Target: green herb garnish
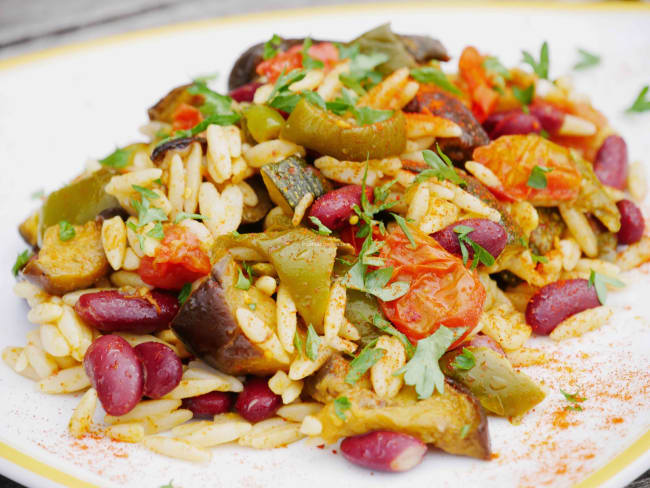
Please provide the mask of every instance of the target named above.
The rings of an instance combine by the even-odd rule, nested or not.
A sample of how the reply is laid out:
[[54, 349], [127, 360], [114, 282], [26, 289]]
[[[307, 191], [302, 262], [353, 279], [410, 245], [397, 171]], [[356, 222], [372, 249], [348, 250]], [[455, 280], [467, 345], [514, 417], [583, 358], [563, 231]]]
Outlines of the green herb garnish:
[[548, 79], [549, 71], [549, 49], [546, 40], [542, 45], [540, 51], [540, 58], [538, 63], [535, 59], [530, 53], [526, 51], [522, 51], [523, 57], [523, 62], [530, 65], [535, 73], [541, 78]]
[[273, 34], [272, 38], [266, 42], [265, 42], [264, 46], [263, 55], [263, 59], [266, 60], [270, 59], [274, 57], [278, 54], [278, 49], [281, 44], [283, 40], [281, 37], [276, 34]]
[[[175, 217], [174, 220], [174, 224], [177, 224], [186, 219], [203, 220], [205, 220], [206, 217], [200, 214], [196, 213], [195, 213], [178, 212]], [[235, 232], [237, 231], [232, 231]]]
[[580, 394], [577, 392], [573, 394], [568, 393], [561, 389], [560, 390], [562, 394], [567, 401], [574, 405], [567, 405], [564, 410], [581, 411], [584, 409], [578, 404], [584, 402], [586, 398], [578, 396]]
[[357, 108], [353, 107], [352, 112], [355, 118], [358, 125], [368, 125], [384, 121], [392, 117], [394, 112], [391, 110], [380, 110], [374, 109], [370, 107], [359, 107]]
[[522, 89], [517, 86], [512, 86], [513, 96], [521, 103], [523, 112], [525, 113], [529, 113], [529, 109], [528, 107], [532, 102], [534, 98], [535, 87], [533, 83], [526, 88]]
[[468, 370], [472, 369], [475, 365], [475, 357], [473, 353], [468, 348], [463, 347], [461, 354], [457, 355], [452, 365], [455, 369], [462, 370]]
[[482, 64], [483, 68], [489, 71], [496, 73], [505, 79], [510, 79], [511, 77], [510, 71], [503, 65], [497, 57], [490, 56], [485, 58]]
[[192, 284], [191, 283], [187, 283], [185, 284], [184, 284], [180, 292], [179, 291], [178, 300], [180, 305], [182, 306], [190, 296]]
[[464, 225], [458, 225], [453, 228], [453, 230], [457, 235], [464, 265], [467, 265], [469, 257], [469, 252], [466, 246], [468, 245], [473, 249], [474, 256], [471, 269], [476, 269], [479, 262], [487, 266], [491, 266], [495, 261], [494, 257], [484, 248], [470, 238], [469, 236], [475, 229], [472, 227]]
[[583, 49], [578, 49], [578, 53], [580, 58], [573, 67], [574, 70], [580, 70], [589, 68], [598, 65], [601, 61], [601, 57], [598, 55], [589, 52]]
[[644, 112], [650, 110], [650, 98], [647, 98], [646, 96], [650, 88], [650, 86], [646, 85], [642, 89], [637, 97], [633, 103], [625, 112]]
[[395, 219], [398, 224], [408, 239], [412, 249], [416, 249], [416, 245], [414, 239], [410, 230], [408, 227], [405, 219], [399, 215], [391, 212], [391, 214]]
[[415, 184], [432, 177], [434, 177], [441, 181], [447, 180], [455, 184], [462, 186], [466, 185], [466, 183], [456, 172], [450, 160], [441, 150], [438, 144], [436, 144], [438, 154], [437, 154], [430, 150], [424, 150], [422, 153], [423, 157], [429, 168], [421, 172], [415, 179]]
[[147, 236], [158, 240], [162, 240], [164, 237], [164, 230], [162, 225], [160, 222], [156, 222], [153, 228], [146, 233]]
[[308, 37], [304, 40], [301, 52], [302, 58], [302, 64], [304, 68], [308, 70], [315, 69], [320, 69], [324, 67], [324, 63], [321, 61], [316, 59], [309, 55], [308, 51], [312, 45], [312, 40]]
[[239, 289], [244, 290], [246, 290], [250, 289], [251, 285], [251, 280], [244, 275], [243, 271], [239, 268], [238, 278], [236, 283], [234, 286]]
[[470, 429], [470, 425], [468, 424], [464, 424], [460, 431], [459, 435], [460, 439], [464, 439], [467, 435], [468, 434]]
[[347, 420], [345, 413], [347, 410], [351, 408], [351, 402], [346, 396], [342, 396], [335, 399], [333, 403], [336, 416], [345, 422]]
[[293, 342], [295, 348], [299, 355], [303, 356], [305, 354], [303, 342], [301, 337], [297, 330], [296, 331], [294, 335]]
[[380, 348], [375, 348], [378, 339], [375, 339], [367, 344], [359, 354], [350, 363], [348, 372], [345, 378], [345, 382], [351, 385], [355, 384], [367, 371], [383, 357], [386, 351]]
[[444, 72], [438, 68], [429, 66], [412, 69], [410, 73], [412, 78], [419, 82], [423, 83], [434, 84], [454, 94], [461, 95], [462, 93], [458, 87], [451, 83]]
[[531, 252], [531, 257], [534, 264], [541, 263], [546, 264], [548, 263], [548, 259], [546, 256], [538, 255], [535, 254]]
[[317, 230], [316, 232], [321, 235], [329, 235], [333, 232], [321, 222], [319, 218], [314, 216], [310, 216], [309, 219], [313, 224], [317, 226]]
[[131, 152], [130, 150], [122, 149], [118, 148], [112, 153], [103, 159], [99, 160], [99, 163], [104, 166], [111, 167], [116, 169], [120, 169], [125, 167], [128, 165]]
[[592, 285], [595, 288], [599, 302], [603, 305], [605, 304], [607, 297], [607, 284], [614, 287], [621, 288], [626, 284], [619, 280], [597, 272], [591, 269], [588, 284], [591, 288]]
[[531, 173], [527, 182], [527, 186], [531, 188], [538, 189], [545, 189], [548, 184], [546, 174], [554, 170], [553, 169], [538, 165], [535, 165], [531, 171]]
[[68, 241], [74, 238], [76, 234], [74, 227], [68, 222], [65, 220], [59, 221], [59, 239], [62, 241]]
[[313, 324], [309, 324], [308, 328], [308, 332], [306, 342], [306, 354], [309, 359], [313, 361], [317, 359], [319, 350], [322, 340], [318, 335], [312, 325]]
[[28, 249], [17, 255], [14, 265], [12, 267], [12, 274], [16, 277], [22, 268], [26, 265], [30, 258], [32, 254]]
[[407, 357], [411, 358], [415, 352], [415, 347], [409, 340], [406, 335], [394, 328], [391, 323], [382, 317], [378, 314], [375, 314], [373, 318], [373, 325], [385, 333], [393, 336], [399, 339], [403, 346], [405, 350]]

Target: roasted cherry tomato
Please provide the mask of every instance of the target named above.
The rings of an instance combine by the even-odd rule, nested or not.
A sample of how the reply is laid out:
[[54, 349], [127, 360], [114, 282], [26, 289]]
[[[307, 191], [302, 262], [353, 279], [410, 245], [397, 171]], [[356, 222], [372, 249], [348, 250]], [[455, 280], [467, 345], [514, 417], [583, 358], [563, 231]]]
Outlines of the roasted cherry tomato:
[[450, 328], [464, 327], [468, 329], [449, 347], [453, 348], [465, 338], [477, 324], [486, 298], [486, 292], [475, 271], [471, 271], [463, 265], [461, 259], [449, 253], [432, 238], [412, 228], [410, 229], [416, 244], [415, 250], [401, 229], [392, 228], [386, 238], [380, 254], [385, 261], [386, 266], [393, 266], [394, 270], [391, 281], [405, 281], [410, 283], [409, 291], [398, 299], [388, 302], [379, 302], [387, 319], [412, 340], [423, 339], [435, 332], [441, 325]]
[[186, 130], [192, 128], [202, 121], [202, 116], [199, 110], [194, 106], [181, 102], [172, 115], [173, 121], [172, 129], [175, 131], [180, 130]]
[[[261, 62], [256, 68], [256, 72], [261, 76], [266, 76], [268, 83], [274, 83], [283, 71], [286, 73], [302, 66], [302, 45], [297, 45], [284, 52], [279, 53], [272, 58]], [[334, 62], [338, 61], [338, 50], [332, 43], [326, 42], [311, 45], [308, 51], [309, 55], [314, 58], [323, 62], [326, 68], [330, 67]]]
[[472, 103], [472, 111], [479, 122], [483, 122], [494, 110], [497, 104], [499, 96], [497, 92], [492, 88], [488, 74], [483, 66], [484, 58], [475, 47], [467, 46], [463, 51], [459, 60], [459, 75], [466, 84]]
[[[500, 180], [502, 187], [493, 189], [496, 196], [504, 196], [510, 200], [519, 201], [526, 200], [536, 205], [546, 206], [573, 200], [578, 196], [581, 178], [568, 149], [535, 135], [509, 135], [500, 137], [488, 145], [476, 148], [473, 153], [473, 159], [488, 167]], [[546, 187], [537, 189], [527, 185], [533, 169], [537, 166], [552, 170], [545, 173]]]
[[180, 225], [171, 225], [165, 227], [165, 236], [156, 250], [154, 257], [143, 256], [138, 271], [143, 281], [158, 288], [172, 290], [180, 290], [186, 284], [208, 274], [211, 268], [209, 257], [201, 248], [197, 237], [192, 233]]

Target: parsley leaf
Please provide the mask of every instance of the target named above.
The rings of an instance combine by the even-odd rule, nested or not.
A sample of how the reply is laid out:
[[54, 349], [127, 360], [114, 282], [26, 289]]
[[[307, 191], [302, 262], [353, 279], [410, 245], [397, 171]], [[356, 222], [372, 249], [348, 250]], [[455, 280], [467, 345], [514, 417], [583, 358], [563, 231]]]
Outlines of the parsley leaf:
[[375, 314], [373, 318], [373, 325], [382, 331], [399, 339], [403, 346], [406, 352], [408, 359], [412, 357], [415, 351], [415, 347], [409, 340], [406, 335], [394, 328], [391, 323], [382, 317], [378, 314]]
[[[240, 120], [240, 115], [236, 113], [232, 112], [231, 113], [221, 114], [214, 114], [210, 115], [200, 122], [197, 125], [190, 129], [178, 131], [174, 132], [174, 139], [178, 139], [192, 137], [206, 130], [209, 125], [220, 125], [225, 126], [233, 124]], [[167, 142], [162, 140], [161, 144]]]
[[580, 394], [577, 392], [573, 394], [568, 393], [561, 389], [560, 391], [567, 401], [574, 405], [566, 405], [565, 410], [581, 411], [584, 409], [578, 404], [584, 402], [586, 398], [578, 396]]
[[234, 287], [242, 290], [246, 290], [250, 289], [251, 285], [251, 280], [245, 276], [241, 269], [239, 269], [239, 272], [237, 281]]
[[138, 185], [132, 185], [132, 188], [142, 195], [143, 198], [146, 198], [150, 200], [155, 200], [159, 198], [158, 194], [151, 190]]
[[158, 240], [162, 240], [164, 237], [164, 230], [162, 225], [160, 222], [156, 222], [151, 230], [146, 233], [147, 236]]
[[464, 265], [467, 265], [468, 260], [470, 257], [466, 245], [469, 245], [473, 251], [473, 261], [471, 269], [476, 269], [479, 262], [487, 266], [491, 266], [495, 262], [495, 258], [484, 248], [470, 238], [469, 234], [475, 230], [473, 227], [464, 225], [458, 225], [453, 228], [453, 230], [457, 235]]
[[139, 242], [140, 249], [144, 251], [144, 238], [140, 232], [138, 226], [137, 226], [130, 220], [126, 222], [126, 226], [134, 232]]
[[334, 44], [339, 53], [339, 57], [342, 61], [342, 59], [351, 59], [355, 57], [359, 54], [360, 49], [358, 44], [354, 43], [349, 46], [346, 46], [338, 42]]
[[112, 153], [103, 159], [99, 160], [99, 163], [103, 166], [111, 167], [116, 169], [120, 169], [125, 167], [128, 165], [131, 152], [130, 150], [122, 149], [118, 148]]
[[583, 49], [578, 49], [578, 53], [580, 56], [580, 58], [573, 67], [574, 70], [580, 70], [589, 68], [595, 66], [599, 64], [601, 60], [600, 56], [589, 52]]
[[475, 365], [475, 357], [473, 353], [468, 348], [463, 347], [461, 354], [457, 355], [452, 365], [455, 369], [464, 370], [468, 370], [472, 369]]
[[393, 374], [395, 375], [404, 374], [404, 380], [405, 384], [414, 386], [419, 399], [425, 399], [430, 397], [436, 389], [441, 394], [444, 390], [444, 376], [439, 366], [438, 362], [439, 358], [443, 355], [456, 338], [453, 332], [445, 326], [440, 326], [433, 334], [426, 338], [419, 341], [415, 353], [408, 363]]
[[554, 170], [553, 169], [538, 165], [535, 165], [531, 171], [527, 184], [530, 188], [539, 189], [545, 189], [548, 185], [546, 174]]
[[377, 338], [366, 345], [362, 351], [350, 363], [348, 372], [345, 378], [345, 382], [351, 385], [355, 384], [369, 369], [383, 357], [386, 352], [384, 349], [378, 348], [374, 348], [378, 340]]
[[356, 102], [357, 97], [356, 93], [351, 90], [345, 89], [347, 88], [342, 88], [341, 92], [341, 96], [332, 101], [326, 103], [326, 109], [338, 115], [342, 115], [351, 110], [354, 106]]
[[278, 48], [281, 44], [283, 40], [277, 34], [273, 34], [272, 38], [264, 43], [263, 57], [264, 61], [274, 57], [278, 52]]
[[534, 92], [535, 88], [533, 83], [526, 88], [522, 89], [517, 86], [512, 86], [513, 96], [522, 104], [522, 109], [525, 113], [529, 113], [528, 105], [530, 105], [534, 98]]
[[319, 218], [314, 216], [310, 216], [309, 218], [312, 223], [317, 226], [317, 230], [316, 232], [321, 235], [329, 235], [333, 232], [321, 222]]
[[272, 106], [272, 103], [277, 94], [283, 91], [289, 91], [289, 86], [293, 83], [302, 80], [306, 75], [305, 70], [299, 70], [295, 69], [286, 74], [284, 69], [276, 81], [270, 94], [268, 98], [268, 104]]
[[428, 164], [429, 168], [421, 172], [415, 179], [415, 184], [432, 177], [434, 177], [441, 181], [447, 180], [461, 186], [466, 185], [466, 182], [455, 172], [453, 165], [449, 159], [441, 150], [437, 144], [436, 145], [438, 154], [437, 154], [430, 150], [424, 150], [422, 154], [425, 162]]
[[547, 264], [548, 262], [548, 258], [545, 256], [541, 255], [537, 255], [531, 252], [531, 257], [534, 264], [540, 263]]
[[187, 283], [185, 284], [184, 284], [180, 292], [179, 291], [178, 300], [180, 305], [182, 306], [190, 296], [192, 284], [191, 283]]
[[503, 65], [497, 57], [490, 56], [485, 58], [482, 64], [483, 68], [489, 71], [496, 73], [505, 79], [510, 79], [511, 77], [510, 71]]
[[296, 350], [300, 356], [301, 356], [305, 355], [303, 342], [301, 337], [297, 330], [296, 331], [293, 340], [293, 344]]
[[412, 69], [410, 73], [412, 78], [421, 83], [431, 83], [437, 85], [445, 90], [458, 95], [463, 94], [458, 87], [451, 83], [444, 72], [438, 68], [430, 66], [426, 66], [424, 67], [416, 68]]
[[148, 199], [144, 193], [141, 200], [131, 200], [131, 204], [138, 214], [138, 223], [137, 227], [141, 228], [152, 222], [162, 222], [167, 221], [167, 217], [165, 213], [162, 209], [156, 207], [152, 207], [149, 198]]
[[177, 224], [182, 221], [186, 219], [205, 220], [206, 217], [200, 214], [194, 213], [178, 212], [175, 217], [174, 220], [174, 224]]
[[310, 325], [309, 323], [306, 344], [306, 354], [309, 359], [313, 361], [317, 359], [319, 350], [322, 340], [317, 334], [311, 323]]
[[470, 425], [468, 424], [464, 424], [460, 431], [459, 436], [460, 439], [464, 439], [467, 435], [468, 434], [470, 429]]
[[191, 80], [195, 83], [206, 84], [209, 82], [217, 80], [219, 76], [219, 72], [215, 70], [215, 72], [197, 76]]
[[302, 98], [304, 98], [314, 105], [315, 105], [324, 110], [326, 110], [326, 104], [322, 97], [316, 92], [307, 90], [301, 93]]
[[360, 54], [357, 47], [356, 51], [351, 50], [347, 52], [350, 54], [350, 68], [347, 74], [343, 73], [339, 75], [340, 81], [347, 87], [351, 89], [359, 95], [365, 94], [366, 90], [378, 83], [382, 80], [382, 76], [379, 72], [375, 71], [375, 68], [389, 59], [388, 55], [382, 53]]
[[395, 219], [398, 224], [406, 236], [413, 249], [416, 249], [416, 245], [412, 235], [408, 227], [405, 219], [399, 215], [394, 213], [390, 213]]
[[76, 234], [74, 227], [68, 222], [65, 220], [59, 221], [59, 239], [62, 241], [68, 241], [74, 238]]
[[312, 40], [308, 37], [304, 40], [301, 52], [302, 60], [302, 64], [304, 68], [308, 70], [315, 69], [320, 69], [324, 67], [324, 63], [321, 61], [316, 59], [309, 55], [309, 50], [312, 45]]
[[32, 254], [28, 249], [17, 255], [16, 260], [12, 268], [12, 274], [16, 277], [22, 268], [26, 265], [30, 258]]
[[374, 109], [370, 107], [360, 107], [358, 108], [353, 108], [352, 111], [358, 125], [368, 125], [376, 123], [381, 122], [388, 119], [395, 113], [391, 110], [380, 110]]
[[187, 88], [187, 92], [192, 95], [201, 95], [204, 100], [203, 104], [199, 107], [200, 112], [205, 116], [221, 115], [232, 114], [232, 98], [226, 95], [222, 95], [210, 89], [205, 82], [195, 81], [191, 86]]
[[650, 88], [650, 86], [646, 85], [642, 89], [637, 97], [633, 103], [625, 112], [642, 112], [650, 110], [650, 98], [647, 98], [646, 96]]
[[526, 51], [522, 51], [523, 57], [523, 62], [530, 65], [535, 73], [541, 78], [548, 79], [549, 71], [549, 49], [546, 40], [542, 45], [540, 51], [540, 58], [538, 63], [535, 59], [530, 53]]
[[345, 412], [351, 408], [351, 403], [347, 397], [342, 396], [335, 399], [333, 403], [336, 416], [340, 418], [341, 420], [346, 421], [346, 417]]
[[588, 285], [594, 287], [596, 291], [599, 302], [603, 305], [605, 304], [607, 297], [607, 284], [613, 287], [622, 288], [626, 284], [619, 280], [597, 272], [591, 269]]

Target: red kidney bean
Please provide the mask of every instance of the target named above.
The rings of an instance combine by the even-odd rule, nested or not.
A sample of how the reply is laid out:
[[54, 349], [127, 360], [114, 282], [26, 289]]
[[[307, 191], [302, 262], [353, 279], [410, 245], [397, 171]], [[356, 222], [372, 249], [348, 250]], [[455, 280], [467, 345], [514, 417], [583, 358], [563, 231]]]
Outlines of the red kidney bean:
[[573, 279], [554, 282], [539, 289], [531, 298], [527, 305], [525, 315], [526, 321], [537, 335], [549, 335], [559, 323], [571, 316], [588, 309], [600, 306], [595, 287], [590, 286], [587, 279]]
[[107, 333], [120, 331], [141, 334], [156, 332], [167, 327], [178, 311], [178, 301], [176, 296], [169, 294], [153, 291], [146, 297], [128, 295], [116, 290], [109, 290], [85, 294], [80, 297], [75, 306], [75, 310], [84, 321], [101, 331]]
[[[467, 236], [473, 241], [487, 250], [494, 258], [498, 257], [505, 247], [507, 240], [507, 234], [504, 228], [498, 223], [485, 219], [467, 219], [458, 221], [435, 233], [432, 236], [441, 246], [451, 253], [460, 256], [462, 255], [458, 234], [453, 229], [461, 225], [471, 227], [475, 230]], [[473, 257], [473, 250], [471, 246], [465, 245], [471, 260]]]
[[117, 335], [105, 335], [95, 340], [86, 351], [83, 362], [84, 368], [93, 386], [97, 391], [98, 397], [104, 409], [108, 414], [116, 416], [124, 415], [134, 408], [141, 399], [144, 385], [142, 366], [134, 350], [127, 341]]
[[406, 113], [415, 113], [420, 112], [421, 109], [419, 100], [418, 99], [416, 95], [406, 106], [404, 106], [402, 110]]
[[466, 347], [483, 347], [491, 349], [501, 355], [505, 357], [505, 353], [501, 346], [492, 338], [484, 334], [479, 333], [473, 336], [468, 340], [460, 345], [459, 348]]
[[233, 401], [233, 395], [229, 393], [216, 391], [193, 397], [184, 399], [182, 403], [182, 408], [189, 409], [194, 415], [194, 417], [210, 417], [230, 411]]
[[617, 235], [619, 244], [631, 244], [640, 241], [644, 233], [645, 223], [641, 210], [636, 204], [629, 200], [625, 199], [617, 202], [617, 206], [621, 215], [621, 227]]
[[489, 133], [490, 139], [495, 139], [503, 135], [525, 134], [541, 132], [542, 127], [539, 121], [535, 116], [521, 112], [511, 112], [497, 122]]
[[[361, 195], [362, 187], [359, 185], [349, 185], [329, 192], [317, 199], [311, 207], [309, 215], [317, 218], [328, 228], [334, 230], [340, 229], [347, 224], [350, 217], [354, 214], [353, 205], [361, 205]], [[372, 202], [373, 192], [372, 188], [367, 187], [366, 192], [368, 200]]]
[[540, 123], [542, 128], [550, 134], [554, 134], [558, 132], [564, 121], [565, 113], [551, 104], [540, 101], [537, 101], [529, 107], [530, 112]]
[[492, 113], [483, 121], [482, 126], [487, 133], [490, 134], [498, 124], [512, 113], [517, 112], [516, 110], [508, 110], [510, 111]]
[[238, 102], [253, 102], [255, 91], [263, 84], [258, 82], [251, 82], [234, 89], [229, 92], [229, 96]]
[[369, 433], [346, 438], [342, 441], [340, 446], [343, 456], [349, 461], [360, 466], [378, 471], [399, 472], [406, 471], [414, 467], [421, 462], [428, 447], [418, 439], [409, 435], [390, 431], [375, 431]]
[[180, 359], [172, 349], [166, 345], [158, 342], [149, 341], [138, 345], [133, 349], [143, 365], [144, 383], [143, 394], [148, 397], [155, 399], [160, 398], [168, 393], [172, 390], [180, 383], [183, 372], [182, 364]]
[[282, 400], [280, 396], [273, 393], [268, 386], [268, 378], [251, 377], [245, 382], [243, 391], [238, 396], [235, 404], [235, 408], [240, 414], [244, 418], [250, 422], [258, 422], [273, 416], [278, 409], [282, 404]]
[[609, 135], [603, 142], [596, 155], [593, 166], [594, 171], [600, 182], [606, 185], [623, 190], [625, 189], [627, 181], [628, 169], [628, 162], [627, 147], [624, 139], [617, 135]]

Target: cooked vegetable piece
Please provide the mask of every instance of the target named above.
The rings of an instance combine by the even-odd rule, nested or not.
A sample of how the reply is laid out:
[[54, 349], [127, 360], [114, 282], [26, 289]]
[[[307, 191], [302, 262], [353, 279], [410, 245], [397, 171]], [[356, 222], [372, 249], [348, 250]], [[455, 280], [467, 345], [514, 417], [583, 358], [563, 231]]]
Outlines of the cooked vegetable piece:
[[[574, 201], [578, 195], [581, 177], [573, 158], [569, 150], [536, 135], [511, 135], [503, 136], [487, 145], [474, 150], [473, 159], [488, 167], [499, 178], [502, 188], [495, 189], [507, 199], [518, 201], [526, 200], [535, 205], [548, 206], [553, 206], [561, 202]], [[547, 187], [540, 189], [531, 188], [528, 183], [532, 170], [541, 160], [550, 171], [546, 173]]]
[[255, 287], [244, 290], [239, 289], [234, 286], [238, 278], [239, 268], [231, 256], [225, 256], [213, 266], [211, 273], [189, 297], [172, 322], [172, 329], [192, 353], [210, 365], [228, 374], [255, 374], [259, 375], [272, 374], [286, 366], [275, 359], [258, 345], [250, 341], [239, 326], [235, 314], [238, 308], [247, 307], [249, 303], [256, 303], [254, 314], [274, 330], [276, 321], [274, 301]]
[[529, 237], [529, 245], [532, 251], [538, 255], [544, 255], [553, 249], [555, 238], [560, 238], [566, 228], [563, 220], [556, 208], [537, 207], [537, 211], [539, 220], [538, 227], [532, 231]]
[[[449, 381], [445, 384], [444, 393], [435, 394], [424, 400], [418, 400], [415, 391], [407, 386], [394, 398], [389, 400], [378, 398], [362, 380], [353, 386], [346, 384], [344, 379], [349, 369], [349, 363], [339, 355], [334, 355], [316, 375], [308, 379], [306, 384], [307, 392], [326, 405], [316, 417], [321, 421], [323, 428], [321, 435], [327, 442], [334, 442], [341, 437], [363, 434], [375, 430], [390, 430], [407, 434], [450, 453], [486, 459], [490, 457], [490, 451], [485, 413], [476, 399]], [[350, 407], [345, 413], [346, 420], [342, 421], [336, 414], [334, 400], [341, 394], [349, 399]], [[460, 434], [465, 429], [465, 436]]]
[[485, 57], [480, 54], [476, 48], [469, 46], [463, 50], [459, 59], [459, 76], [467, 86], [472, 104], [472, 111], [479, 122], [483, 122], [486, 117], [490, 115], [497, 105], [499, 95], [493, 88], [489, 77], [484, 65]]
[[435, 115], [453, 121], [462, 128], [462, 135], [457, 138], [440, 138], [436, 141], [439, 145], [441, 150], [457, 165], [462, 166], [464, 162], [471, 159], [472, 152], [475, 148], [489, 143], [489, 138], [485, 131], [469, 109], [455, 96], [433, 85], [421, 85], [416, 97], [404, 110], [409, 111]]
[[242, 222], [247, 224], [259, 222], [261, 220], [267, 215], [273, 206], [267, 190], [262, 180], [259, 176], [257, 176], [246, 180], [246, 181], [256, 194], [259, 202], [254, 207], [244, 205], [242, 215]]
[[383, 316], [376, 298], [369, 294], [357, 290], [347, 289], [347, 295], [345, 317], [356, 327], [360, 334], [359, 344], [363, 347], [370, 343], [381, 335], [381, 331], [373, 325], [373, 320], [376, 315]]
[[64, 242], [59, 239], [59, 226], [55, 225], [48, 228], [45, 232], [42, 245], [38, 254], [29, 261], [22, 272], [27, 279], [41, 286], [50, 294], [61, 295], [74, 290], [88, 287], [107, 274], [109, 265], [104, 253], [101, 237], [101, 225], [94, 221], [81, 225], [74, 226], [76, 237]]
[[25, 220], [19, 225], [19, 233], [25, 242], [32, 247], [36, 247], [38, 244], [38, 235], [40, 212], [36, 211]]
[[525, 374], [514, 370], [506, 358], [502, 355], [487, 347], [470, 346], [465, 347], [474, 355], [475, 365], [468, 369], [459, 368], [455, 363], [457, 357], [462, 354], [462, 348], [447, 352], [439, 361], [442, 371], [448, 376], [468, 388], [486, 410], [501, 416], [510, 417], [516, 417], [524, 414], [544, 399], [545, 395], [541, 388]]
[[330, 283], [334, 262], [340, 242], [334, 238], [319, 235], [304, 228], [295, 228], [286, 231], [268, 232], [261, 234], [245, 234], [239, 237], [223, 236], [219, 238], [212, 256], [217, 259], [230, 247], [246, 247], [256, 250], [271, 262], [278, 274], [281, 283], [288, 288], [299, 313], [307, 324], [311, 324], [322, 334], [322, 322], [328, 302]]
[[247, 129], [255, 141], [262, 142], [275, 138], [278, 136], [285, 122], [283, 117], [275, 110], [265, 105], [253, 105], [244, 112], [245, 121]]
[[303, 98], [297, 105], [289, 117], [282, 131], [283, 138], [314, 150], [324, 155], [329, 155], [342, 160], [363, 161], [367, 159], [379, 159], [400, 154], [404, 151], [406, 144], [406, 125], [404, 117], [401, 111], [397, 111], [393, 116], [383, 121], [361, 126], [354, 125], [342, 118], [330, 112], [325, 111]]
[[282, 161], [265, 165], [260, 170], [271, 200], [289, 214], [293, 214], [294, 208], [307, 193], [312, 193], [314, 198], [318, 198], [329, 190], [330, 186], [314, 167], [307, 165], [303, 159], [292, 156]]
[[161, 143], [154, 148], [151, 154], [151, 160], [155, 163], [161, 163], [165, 158], [169, 151], [179, 151], [184, 156], [183, 152], [188, 150], [193, 142], [198, 142], [201, 144], [204, 154], [207, 150], [207, 142], [206, 138], [193, 136], [194, 137], [184, 137], [172, 139]]
[[202, 101], [203, 97], [199, 95], [193, 95], [189, 93], [187, 89], [192, 85], [186, 84], [173, 89], [148, 110], [149, 120], [154, 121], [165, 122], [170, 124], [173, 123], [173, 115], [180, 104], [199, 105]]
[[57, 225], [62, 221], [66, 221], [74, 225], [81, 225], [95, 218], [102, 211], [119, 206], [117, 199], [103, 190], [113, 174], [109, 169], [102, 169], [85, 178], [77, 181], [49, 194], [42, 207], [39, 222], [39, 240], [43, 238], [43, 234], [50, 226]]

